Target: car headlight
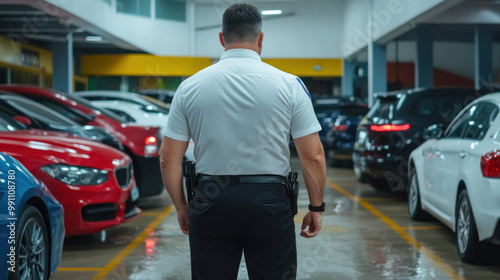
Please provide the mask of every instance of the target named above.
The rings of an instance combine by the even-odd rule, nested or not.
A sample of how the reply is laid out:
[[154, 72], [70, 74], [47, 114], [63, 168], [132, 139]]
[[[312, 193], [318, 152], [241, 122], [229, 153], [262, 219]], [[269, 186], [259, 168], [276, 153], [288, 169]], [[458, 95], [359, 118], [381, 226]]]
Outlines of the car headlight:
[[76, 166], [72, 166], [64, 164], [54, 164], [41, 167], [42, 170], [54, 178], [64, 183], [71, 185], [98, 185], [107, 181], [108, 179], [108, 171], [92, 168]]

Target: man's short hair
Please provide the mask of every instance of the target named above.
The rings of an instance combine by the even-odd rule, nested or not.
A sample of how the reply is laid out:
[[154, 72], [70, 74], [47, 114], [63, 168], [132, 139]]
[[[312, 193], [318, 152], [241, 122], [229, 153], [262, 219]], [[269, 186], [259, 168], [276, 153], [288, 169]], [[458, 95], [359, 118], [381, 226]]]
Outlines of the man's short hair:
[[227, 44], [235, 42], [244, 42], [253, 43], [257, 40], [262, 28], [262, 19], [258, 9], [253, 5], [242, 3], [236, 3], [227, 8], [223, 15], [222, 28], [222, 32], [225, 43]]

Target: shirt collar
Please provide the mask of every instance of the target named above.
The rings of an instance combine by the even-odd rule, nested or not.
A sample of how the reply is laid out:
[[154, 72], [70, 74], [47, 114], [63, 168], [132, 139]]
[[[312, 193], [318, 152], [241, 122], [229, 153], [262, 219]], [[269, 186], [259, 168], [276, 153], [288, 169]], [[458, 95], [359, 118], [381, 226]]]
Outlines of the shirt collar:
[[247, 49], [232, 49], [224, 52], [221, 57], [221, 60], [228, 58], [249, 58], [261, 60], [261, 57], [255, 51]]

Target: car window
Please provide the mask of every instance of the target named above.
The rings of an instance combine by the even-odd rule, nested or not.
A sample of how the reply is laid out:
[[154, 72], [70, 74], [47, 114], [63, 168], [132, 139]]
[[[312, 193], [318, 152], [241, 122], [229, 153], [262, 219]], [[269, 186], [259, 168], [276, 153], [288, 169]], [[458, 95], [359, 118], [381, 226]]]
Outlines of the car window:
[[11, 131], [25, 129], [27, 128], [23, 125], [15, 121], [8, 116], [0, 112], [0, 131]]
[[21, 114], [30, 118], [30, 119], [34, 119], [43, 123], [64, 126], [69, 126], [76, 125], [76, 123], [60, 114], [53, 111], [42, 105], [33, 102], [29, 100], [23, 100], [17, 97], [7, 98], [6, 101], [7, 103], [18, 110], [24, 114]]
[[460, 114], [451, 124], [445, 134], [446, 139], [447, 138], [461, 138], [464, 132], [473, 113], [476, 109], [476, 106], [472, 106], [472, 107], [465, 111]]
[[374, 105], [367, 114], [366, 117], [369, 119], [376, 119], [374, 118], [383, 119], [392, 119], [394, 114], [395, 108], [400, 98], [395, 96], [394, 97], [384, 98], [380, 98], [376, 101]]
[[49, 108], [71, 120], [79, 124], [86, 124], [87, 122], [86, 117], [85, 119], [85, 114], [72, 108], [66, 106], [55, 101], [44, 98], [35, 98], [35, 102], [36, 101]]
[[414, 104], [414, 105], [411, 110], [412, 115], [416, 116], [420, 116], [424, 117], [429, 116], [435, 116], [436, 114], [436, 110], [435, 105], [434, 98], [429, 97], [425, 97], [420, 99]]
[[475, 108], [472, 116], [468, 122], [465, 131], [463, 138], [468, 139], [482, 140], [483, 139], [492, 123], [498, 114], [499, 110], [497, 106], [488, 102], [482, 102], [471, 108]]

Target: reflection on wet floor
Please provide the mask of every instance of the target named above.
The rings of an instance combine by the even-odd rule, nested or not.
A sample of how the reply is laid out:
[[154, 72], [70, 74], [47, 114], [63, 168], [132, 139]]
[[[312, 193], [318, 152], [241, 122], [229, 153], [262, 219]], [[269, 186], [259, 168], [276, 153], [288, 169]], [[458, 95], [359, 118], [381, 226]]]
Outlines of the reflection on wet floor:
[[[339, 189], [327, 187], [325, 191], [327, 210], [324, 214], [322, 231], [316, 238], [308, 239], [297, 237], [298, 255], [298, 279], [330, 280], [359, 279], [500, 279], [500, 264], [498, 260], [478, 266], [467, 265], [460, 262], [456, 253], [453, 233], [436, 220], [420, 223], [410, 221], [407, 216], [407, 205], [403, 194], [387, 194], [376, 192], [369, 187], [356, 181], [351, 170], [347, 168], [328, 169], [329, 180], [335, 184]], [[65, 243], [61, 270], [56, 273], [52, 280], [69, 279], [145, 280], [168, 279], [177, 280], [190, 279], [190, 266], [188, 237], [179, 230], [175, 211], [168, 215], [137, 244], [131, 247], [156, 219], [165, 213], [165, 209], [170, 203], [167, 194], [158, 197], [143, 199], [141, 203], [144, 212], [138, 219], [108, 230], [104, 241], [102, 235], [68, 238]], [[302, 181], [298, 214], [295, 218], [297, 235], [300, 231], [300, 225], [307, 210], [308, 198]], [[249, 279], [243, 258], [238, 275], [239, 280]], [[293, 168], [298, 169], [298, 160], [294, 159]], [[105, 277], [95, 277], [99, 273]]]

